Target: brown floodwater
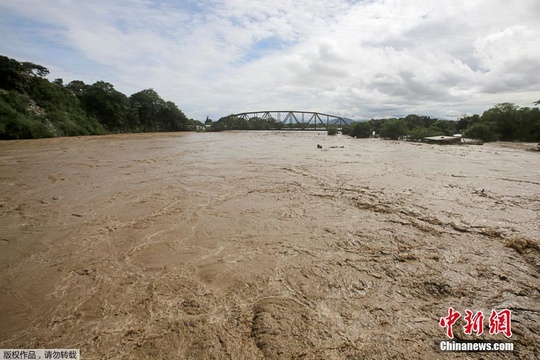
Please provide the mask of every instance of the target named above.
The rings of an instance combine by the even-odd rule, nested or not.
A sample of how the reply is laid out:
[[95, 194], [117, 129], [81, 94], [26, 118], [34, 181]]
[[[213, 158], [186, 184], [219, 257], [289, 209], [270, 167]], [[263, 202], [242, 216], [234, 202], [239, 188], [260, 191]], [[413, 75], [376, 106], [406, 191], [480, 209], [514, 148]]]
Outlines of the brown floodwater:
[[[0, 348], [79, 348], [83, 359], [256, 359], [435, 358], [540, 358], [540, 154], [534, 144], [436, 145], [332, 136], [322, 132], [226, 132], [222, 133], [142, 134], [0, 142]], [[465, 335], [461, 318], [453, 328], [457, 340], [491, 339], [514, 342], [514, 353], [440, 353], [437, 343], [447, 337], [438, 320], [447, 315], [449, 306], [464, 314], [466, 309], [485, 313], [484, 335]], [[512, 309], [512, 337], [488, 334], [489, 314], [495, 309]]]

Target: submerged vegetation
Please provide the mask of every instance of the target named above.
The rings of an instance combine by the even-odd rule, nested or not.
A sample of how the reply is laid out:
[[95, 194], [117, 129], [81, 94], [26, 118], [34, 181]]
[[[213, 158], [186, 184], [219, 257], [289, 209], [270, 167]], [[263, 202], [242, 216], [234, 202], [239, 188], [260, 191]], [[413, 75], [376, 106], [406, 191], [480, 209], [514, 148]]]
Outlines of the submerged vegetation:
[[343, 129], [343, 133], [353, 137], [362, 138], [370, 137], [374, 132], [382, 138], [389, 139], [407, 138], [411, 140], [420, 140], [426, 137], [442, 135], [450, 136], [457, 133], [469, 138], [480, 139], [484, 141], [514, 141], [535, 142], [540, 141], [540, 111], [537, 107], [533, 108], [525, 107], [521, 108], [511, 103], [501, 103], [479, 115], [465, 116], [457, 121], [435, 119], [425, 116], [409, 115], [404, 118], [396, 119], [368, 120], [368, 121], [355, 123], [348, 127]]
[[329, 126], [327, 130], [327, 135], [334, 135], [338, 134], [338, 128], [335, 126]]
[[[486, 111], [481, 115], [464, 116], [457, 121], [432, 118], [428, 116], [408, 115], [403, 118], [377, 119], [351, 123], [340, 128], [342, 133], [357, 138], [367, 138], [375, 135], [382, 138], [395, 140], [404, 138], [414, 141], [418, 141], [430, 136], [451, 136], [459, 133], [465, 137], [477, 139], [484, 141], [514, 141], [535, 142], [540, 141], [540, 110], [536, 107], [531, 108], [527, 107], [522, 108], [510, 103], [501, 103]], [[286, 124], [272, 118], [263, 119], [254, 117], [249, 119], [232, 115], [220, 119], [216, 122], [210, 122], [210, 130], [214, 131], [233, 130], [267, 130], [304, 129], [316, 130], [315, 124], [298, 122]], [[331, 125], [326, 128], [328, 135], [334, 135], [340, 129], [335, 125]], [[324, 128], [318, 124], [320, 131]]]
[[[395, 140], [404, 138], [414, 141], [419, 141], [432, 136], [451, 136], [459, 133], [465, 137], [477, 139], [484, 141], [514, 141], [535, 142], [540, 141], [540, 109], [525, 107], [521, 108], [511, 103], [501, 103], [486, 111], [481, 115], [464, 116], [457, 121], [432, 118], [428, 116], [408, 115], [404, 118], [374, 119], [344, 125], [341, 129], [342, 134], [357, 138], [367, 138], [375, 135], [385, 139]], [[298, 122], [286, 124], [272, 118], [263, 119], [254, 117], [249, 119], [233, 115], [229, 115], [209, 124], [211, 131], [235, 130], [264, 130], [303, 129], [315, 130], [315, 124]], [[328, 136], [337, 133], [338, 129], [335, 125], [330, 125], [327, 130]], [[536, 106], [540, 102], [535, 102]], [[321, 129], [321, 125], [317, 124]]]
[[63, 136], [92, 135], [127, 132], [182, 131], [195, 129], [196, 121], [188, 119], [174, 103], [163, 99], [152, 89], [143, 90], [128, 97], [115, 89], [112, 84], [102, 81], [90, 85], [76, 79], [65, 86], [62, 79], [57, 79], [51, 82], [45, 77], [50, 73], [46, 67], [28, 62], [20, 62], [0, 55], [0, 139], [21, 139]]

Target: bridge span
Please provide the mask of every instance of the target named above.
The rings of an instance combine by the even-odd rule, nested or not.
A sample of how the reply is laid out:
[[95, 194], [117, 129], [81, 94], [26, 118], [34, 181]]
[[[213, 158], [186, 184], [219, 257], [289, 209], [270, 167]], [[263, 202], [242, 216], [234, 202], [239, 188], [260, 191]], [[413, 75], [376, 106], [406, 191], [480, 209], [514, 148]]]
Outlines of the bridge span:
[[273, 130], [297, 129], [304, 130], [327, 130], [331, 125], [340, 128], [348, 124], [344, 118], [339, 116], [323, 113], [308, 111], [283, 110], [279, 111], [271, 110], [273, 111], [260, 111], [244, 112], [230, 115], [224, 119], [229, 119], [230, 127], [257, 130], [264, 130], [262, 129]]

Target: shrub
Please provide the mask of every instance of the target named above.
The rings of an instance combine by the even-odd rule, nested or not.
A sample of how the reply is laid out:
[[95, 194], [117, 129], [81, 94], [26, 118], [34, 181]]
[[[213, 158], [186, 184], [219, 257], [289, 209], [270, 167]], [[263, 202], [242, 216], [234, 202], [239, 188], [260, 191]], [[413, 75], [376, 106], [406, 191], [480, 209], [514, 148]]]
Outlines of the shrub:
[[352, 137], [361, 138], [367, 138], [371, 136], [372, 130], [370, 124], [367, 122], [361, 122], [354, 124], [350, 133], [351, 138]]
[[388, 139], [396, 140], [403, 136], [407, 135], [408, 131], [407, 125], [405, 121], [401, 119], [390, 119], [382, 125], [380, 133], [380, 137]]
[[470, 138], [480, 139], [486, 142], [494, 141], [498, 140], [498, 135], [491, 124], [484, 122], [480, 122], [482, 123], [477, 123], [472, 125], [467, 128], [464, 135]]
[[417, 127], [411, 131], [409, 135], [409, 139], [413, 141], [421, 141], [426, 137], [441, 135], [441, 132], [438, 131], [431, 128]]
[[327, 135], [336, 135], [338, 132], [338, 130], [336, 126], [332, 126], [328, 127], [327, 131]]

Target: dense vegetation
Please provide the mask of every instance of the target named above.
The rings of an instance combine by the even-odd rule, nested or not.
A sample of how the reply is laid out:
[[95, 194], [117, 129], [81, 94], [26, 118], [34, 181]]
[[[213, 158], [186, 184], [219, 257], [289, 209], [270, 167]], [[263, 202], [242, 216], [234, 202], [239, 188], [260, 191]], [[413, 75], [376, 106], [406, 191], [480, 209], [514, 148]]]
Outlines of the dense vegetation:
[[338, 133], [338, 128], [335, 126], [329, 126], [327, 130], [327, 135], [337, 135]]
[[[50, 73], [46, 67], [28, 62], [20, 62], [0, 55], [0, 139], [16, 139], [131, 132], [177, 131], [194, 130], [200, 122], [188, 119], [173, 102], [163, 100], [153, 89], [142, 90], [128, 97], [115, 89], [112, 84], [102, 81], [89, 85], [77, 79], [64, 86], [62, 79], [50, 81], [45, 77]], [[461, 133], [465, 136], [490, 141], [540, 141], [540, 110], [536, 107], [519, 107], [510, 103], [501, 103], [479, 115], [466, 116], [457, 121], [435, 119], [425, 116], [409, 115], [404, 118], [376, 119], [356, 123], [343, 127], [342, 132], [358, 138], [370, 137], [374, 133], [385, 139], [396, 139], [406, 137], [412, 140], [420, 140], [425, 137]], [[246, 119], [230, 115], [214, 122], [207, 119], [206, 124], [214, 131], [229, 130], [279, 129], [315, 126], [313, 124], [284, 124], [280, 121], [256, 118]], [[335, 133], [337, 129], [331, 128], [329, 134]]]
[[234, 115], [229, 115], [219, 119], [218, 121], [214, 122], [210, 122], [211, 127], [211, 131], [239, 130], [280, 130], [289, 126], [273, 119], [264, 119], [256, 117], [249, 118], [249, 121], [242, 117], [238, 117]]
[[77, 79], [64, 86], [62, 79], [57, 79], [52, 82], [45, 78], [49, 74], [49, 70], [42, 66], [28, 62], [21, 62], [0, 55], [0, 139], [17, 139], [100, 134], [125, 132], [181, 131], [194, 129], [195, 121], [189, 120], [173, 102], [163, 100], [153, 89], [143, 90], [128, 97], [115, 89], [112, 84], [102, 81], [89, 85]]
[[394, 119], [371, 120], [357, 123], [343, 129], [343, 133], [354, 137], [363, 138], [370, 137], [374, 132], [384, 139], [396, 139], [406, 137], [411, 140], [420, 140], [425, 137], [443, 135], [451, 135], [459, 133], [466, 137], [478, 139], [485, 141], [516, 141], [535, 142], [540, 141], [540, 109], [526, 107], [522, 108], [510, 103], [502, 103], [486, 111], [481, 115], [466, 116], [457, 121], [433, 119], [425, 116], [409, 115], [404, 118]]
[[[535, 142], [540, 141], [540, 110], [536, 107], [532, 108], [526, 107], [522, 108], [510, 103], [502, 103], [486, 111], [481, 115], [464, 116], [457, 121], [436, 119], [428, 116], [409, 115], [403, 118], [379, 119], [373, 119], [368, 121], [356, 122], [342, 128], [342, 133], [359, 138], [367, 138], [375, 134], [385, 139], [396, 139], [405, 138], [415, 141], [420, 141], [426, 137], [444, 135], [450, 136], [459, 133], [466, 137], [488, 141], [516, 141]], [[315, 124], [297, 123], [284, 124], [274, 119], [246, 118], [230, 115], [220, 119], [216, 122], [210, 122], [212, 131], [233, 130], [264, 130], [297, 129], [302, 128], [313, 129]], [[327, 130], [329, 135], [334, 135], [338, 128], [331, 127]], [[539, 105], [540, 101], [533, 104]]]

